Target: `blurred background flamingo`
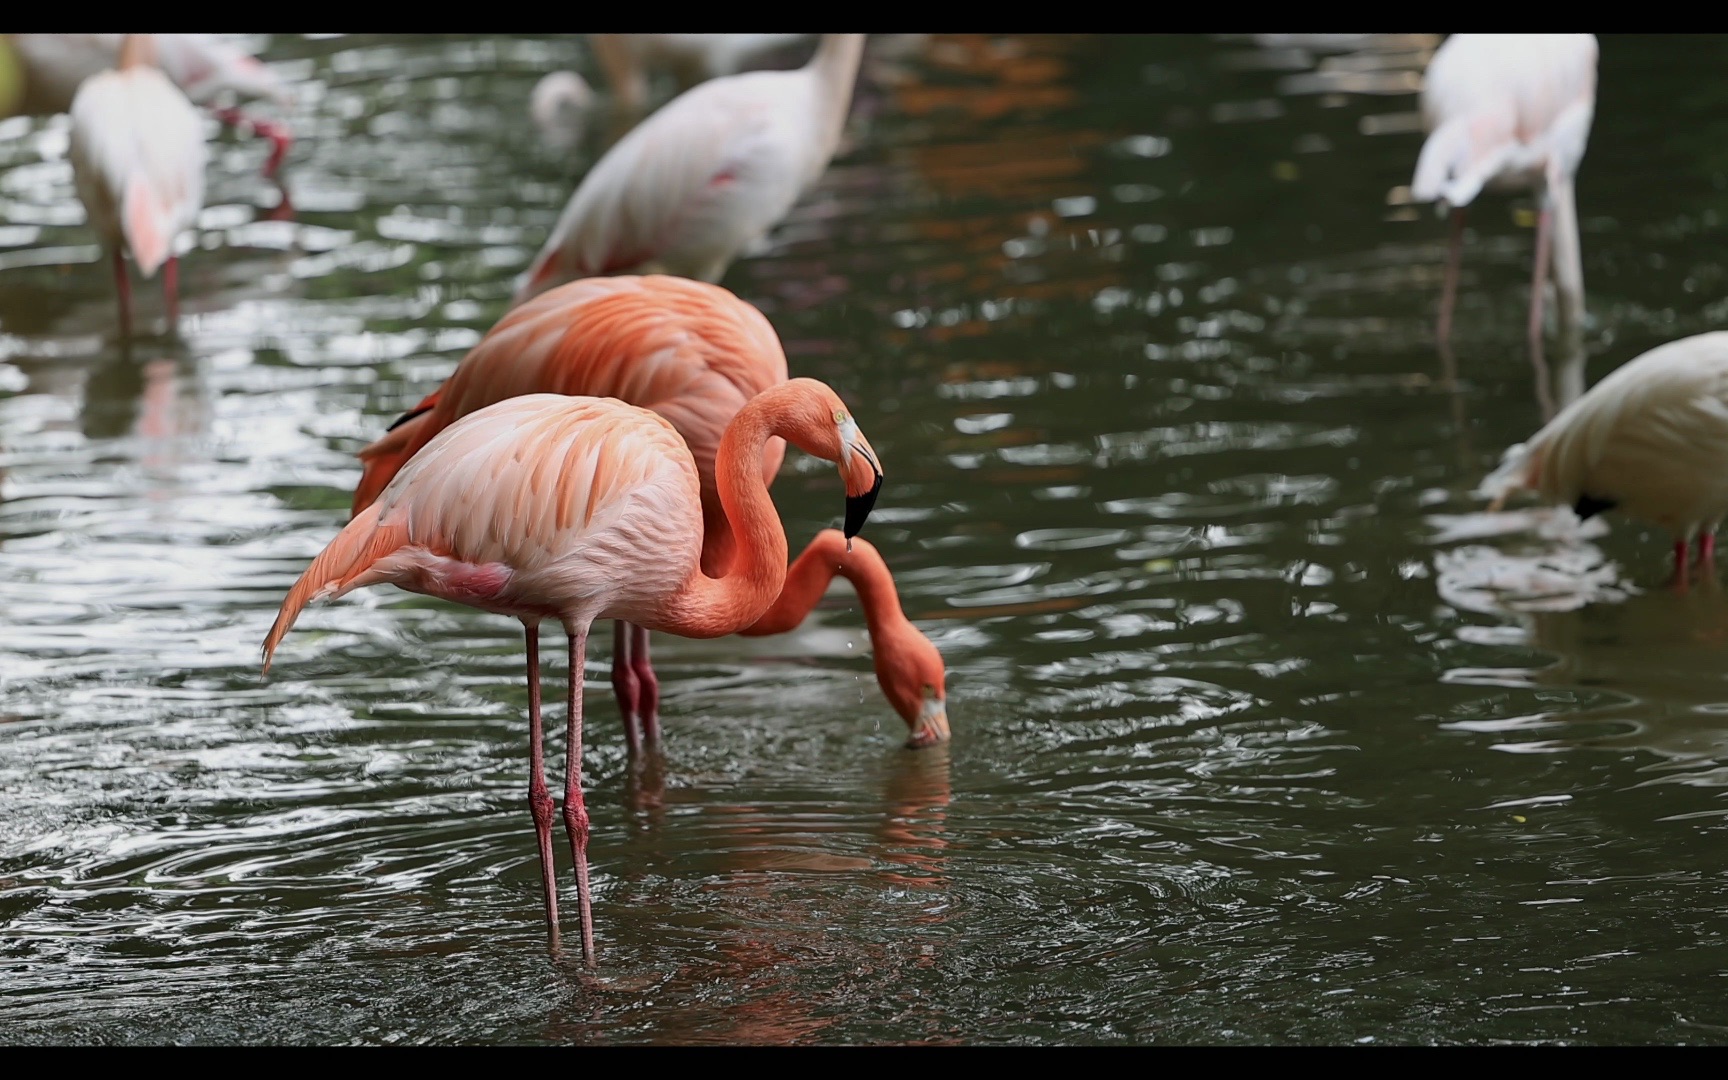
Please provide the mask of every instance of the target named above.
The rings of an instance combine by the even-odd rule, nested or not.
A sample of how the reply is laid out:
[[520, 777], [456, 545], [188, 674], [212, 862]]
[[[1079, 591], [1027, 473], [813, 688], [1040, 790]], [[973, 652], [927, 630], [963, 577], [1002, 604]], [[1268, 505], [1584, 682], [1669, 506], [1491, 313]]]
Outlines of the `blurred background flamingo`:
[[863, 34], [825, 35], [810, 62], [798, 70], [749, 72], [705, 82], [674, 99], [615, 144], [584, 178], [515, 293], [517, 304], [565, 281], [604, 274], [655, 271], [717, 282], [733, 259], [775, 225], [820, 176], [838, 145], [863, 49]]
[[[720, 287], [678, 278], [626, 276], [581, 280], [543, 294], [506, 315], [469, 354], [447, 381], [360, 453], [365, 472], [354, 496], [354, 513], [362, 512], [424, 445], [460, 418], [497, 401], [522, 394], [545, 393], [614, 397], [654, 411], [671, 422], [690, 447], [700, 476], [704, 573], [723, 575], [737, 558], [738, 540], [719, 493], [716, 461], [724, 431], [748, 399], [787, 380], [786, 360], [777, 336], [762, 312]], [[875, 549], [861, 542], [848, 554], [838, 532], [819, 534], [789, 572], [787, 591], [771, 614], [745, 632], [755, 636], [790, 631], [804, 620], [836, 573], [854, 583], [867, 617], [878, 679], [887, 698], [909, 726], [911, 746], [925, 746], [948, 738], [943, 662], [934, 645], [903, 616], [890, 572]], [[611, 677], [630, 747], [658, 739], [658, 681], [651, 663], [648, 630], [621, 622], [615, 626]], [[762, 454], [763, 480], [771, 485], [782, 461], [784, 444], [772, 439]]]
[[1594, 113], [1598, 48], [1594, 35], [1456, 35], [1450, 36], [1435, 53], [1422, 80], [1421, 107], [1428, 136], [1419, 155], [1411, 192], [1416, 201], [1437, 201], [1451, 209], [1451, 231], [1437, 331], [1442, 346], [1448, 344], [1457, 288], [1466, 209], [1481, 190], [1534, 190], [1539, 200], [1535, 258], [1527, 332], [1545, 418], [1552, 415], [1555, 388], [1562, 407], [1583, 393], [1582, 349], [1570, 348], [1563, 358], [1556, 387], [1550, 387], [1542, 354], [1542, 306], [1551, 253], [1557, 297], [1557, 323], [1563, 339], [1581, 331], [1585, 295], [1573, 181], [1584, 153]]
[[182, 92], [153, 63], [155, 45], [150, 35], [128, 35], [119, 57], [119, 70], [98, 73], [81, 84], [71, 105], [72, 124], [69, 153], [78, 194], [114, 265], [122, 335], [130, 335], [130, 290], [123, 253], [129, 251], [145, 279], [165, 266], [163, 284], [171, 332], [177, 316], [177, 260], [173, 248], [180, 233], [192, 226], [202, 205], [207, 157], [201, 118]]
[[521, 619], [525, 627], [530, 698], [530, 802], [537, 829], [549, 933], [558, 941], [557, 901], [550, 835], [553, 805], [544, 780], [539, 692], [538, 625], [545, 618], [559, 619], [569, 636], [567, 785], [563, 811], [577, 873], [584, 959], [594, 958], [586, 853], [589, 825], [580, 780], [583, 670], [589, 626], [600, 617], [694, 637], [718, 637], [756, 623], [780, 594], [786, 576], [787, 540], [762, 476], [769, 438], [777, 436], [838, 465], [847, 495], [847, 537], [858, 533], [883, 477], [876, 456], [837, 394], [821, 382], [802, 378], [772, 386], [746, 403], [727, 427], [718, 452], [719, 497], [735, 530], [735, 558], [721, 575], [709, 575], [701, 566], [703, 515], [696, 464], [684, 439], [660, 415], [613, 399], [534, 394], [511, 398], [470, 414], [439, 433], [326, 547], [291, 588], [264, 643], [265, 672], [276, 648], [307, 603], [380, 582]]
[[[193, 103], [209, 107], [223, 123], [253, 131], [273, 143], [263, 174], [274, 176], [293, 140], [288, 128], [280, 122], [257, 118], [224, 101], [228, 96], [243, 100], [265, 98], [285, 108], [293, 100], [283, 81], [259, 60], [213, 34], [153, 34], [156, 65]], [[26, 115], [45, 115], [69, 111], [78, 88], [88, 78], [118, 64], [124, 34], [12, 34], [5, 39], [22, 72], [23, 91], [14, 111]]]

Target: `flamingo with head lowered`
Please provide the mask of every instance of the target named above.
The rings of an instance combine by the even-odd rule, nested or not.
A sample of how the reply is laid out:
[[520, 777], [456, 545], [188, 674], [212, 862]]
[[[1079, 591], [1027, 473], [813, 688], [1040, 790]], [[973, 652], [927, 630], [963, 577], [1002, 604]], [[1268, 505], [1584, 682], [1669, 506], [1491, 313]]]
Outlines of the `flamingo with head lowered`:
[[264, 643], [265, 668], [306, 603], [381, 582], [520, 619], [525, 629], [528, 657], [530, 768], [529, 802], [537, 831], [548, 927], [555, 946], [559, 925], [551, 833], [553, 806], [544, 778], [538, 656], [539, 624], [557, 619], [569, 634], [568, 763], [563, 815], [576, 867], [584, 959], [592, 964], [594, 953], [586, 850], [590, 828], [581, 788], [583, 670], [589, 629], [596, 619], [609, 618], [689, 637], [710, 638], [737, 632], [756, 623], [781, 594], [787, 571], [787, 539], [762, 477], [769, 439], [781, 437], [816, 456], [838, 463], [847, 496], [846, 535], [860, 531], [883, 479], [876, 455], [837, 395], [822, 382], [798, 378], [769, 388], [747, 401], [724, 430], [716, 458], [717, 491], [735, 535], [735, 558], [718, 577], [702, 570], [703, 516], [698, 468], [685, 439], [659, 414], [614, 399], [537, 394], [514, 397], [470, 413], [436, 435], [315, 559], [290, 590]]
[[[373, 502], [391, 478], [440, 432], [469, 413], [518, 394], [551, 393], [612, 397], [651, 409], [672, 423], [691, 449], [700, 479], [704, 571], [722, 575], [737, 557], [737, 534], [720, 497], [717, 456], [726, 427], [749, 399], [787, 380], [786, 358], [772, 327], [760, 311], [719, 286], [677, 278], [624, 276], [588, 279], [558, 287], [509, 312], [467, 356], [447, 381], [360, 453], [364, 469], [353, 503], [356, 515]], [[911, 747], [931, 746], [948, 738], [943, 660], [934, 645], [904, 617], [889, 569], [873, 546], [859, 540], [851, 551], [831, 529], [817, 537], [788, 572], [786, 592], [759, 622], [741, 632], [754, 636], [788, 631], [801, 623], [836, 573], [847, 578], [859, 593], [871, 636], [876, 673], [885, 696], [909, 726]], [[658, 739], [658, 680], [651, 664], [648, 629], [621, 622], [614, 627], [611, 679], [631, 749]], [[781, 464], [783, 444], [771, 439], [762, 457], [763, 481], [771, 484]]]
[[1664, 527], [1674, 536], [1675, 586], [1685, 588], [1688, 575], [1688, 547], [1695, 536], [1699, 538], [1699, 563], [1712, 570], [1716, 531], [1728, 507], [1728, 363], [1728, 332], [1712, 332], [1670, 342], [1626, 362], [1565, 408], [1528, 441], [1508, 449], [1502, 465], [1481, 484], [1480, 493], [1494, 497], [1496, 507], [1515, 491], [1533, 491], [1546, 501], [1568, 504], [1584, 519], [1614, 508]]
[[93, 225], [113, 259], [123, 336], [130, 333], [130, 288], [122, 252], [129, 251], [146, 280], [162, 267], [170, 324], [177, 317], [177, 260], [172, 249], [180, 233], [193, 225], [202, 204], [207, 156], [201, 118], [181, 91], [153, 65], [154, 45], [149, 35], [130, 35], [121, 51], [119, 70], [99, 73], [84, 82], [71, 105], [72, 125], [68, 155], [73, 166], [76, 189]]
[[514, 303], [521, 303], [555, 286], [579, 278], [626, 272], [660, 272], [717, 282], [733, 259], [777, 224], [824, 171], [839, 142], [863, 48], [863, 34], [833, 34], [823, 38], [811, 62], [798, 70], [749, 72], [704, 82], [669, 102], [618, 141], [583, 179], [515, 293]]
[[[1594, 35], [1456, 35], [1450, 36], [1435, 53], [1422, 80], [1421, 107], [1428, 134], [1419, 156], [1410, 194], [1416, 201], [1437, 201], [1451, 208], [1452, 225], [1437, 332], [1443, 347], [1449, 338], [1458, 277], [1465, 210], [1482, 190], [1534, 190], [1540, 199], [1528, 334], [1545, 414], [1553, 413], [1541, 350], [1541, 310], [1551, 251], [1558, 302], [1558, 320], [1563, 337], [1582, 327], [1584, 289], [1573, 181], [1585, 151], [1594, 112], [1598, 47]], [[1562, 407], [1583, 392], [1582, 353], [1573, 353], [1559, 374], [1558, 399]]]

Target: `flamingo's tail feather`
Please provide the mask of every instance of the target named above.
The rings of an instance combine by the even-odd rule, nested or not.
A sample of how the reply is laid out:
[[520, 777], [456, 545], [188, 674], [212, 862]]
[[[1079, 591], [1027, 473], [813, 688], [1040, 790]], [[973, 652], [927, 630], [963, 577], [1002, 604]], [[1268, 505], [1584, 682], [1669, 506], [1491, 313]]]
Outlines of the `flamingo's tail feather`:
[[406, 544], [407, 532], [403, 525], [380, 527], [378, 521], [380, 511], [375, 505], [360, 511], [313, 561], [288, 592], [263, 646], [263, 672], [268, 673], [275, 650], [308, 603], [334, 597], [371, 582], [367, 574], [377, 563]]
[[147, 279], [165, 262], [171, 253], [172, 238], [166, 211], [146, 181], [137, 175], [127, 180], [122, 210], [122, 224], [127, 243], [142, 275]]

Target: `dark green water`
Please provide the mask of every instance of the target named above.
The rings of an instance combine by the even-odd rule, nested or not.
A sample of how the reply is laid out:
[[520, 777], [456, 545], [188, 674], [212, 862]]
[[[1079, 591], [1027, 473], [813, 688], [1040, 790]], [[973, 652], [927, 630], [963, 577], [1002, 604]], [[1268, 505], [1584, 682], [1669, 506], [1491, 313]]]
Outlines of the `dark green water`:
[[[590, 664], [588, 772], [600, 969], [548, 958], [526, 788], [526, 695], [514, 622], [380, 588], [310, 612], [262, 681], [257, 650], [285, 588], [345, 519], [357, 449], [445, 376], [491, 322], [601, 140], [547, 150], [524, 111], [539, 74], [573, 64], [599, 80], [581, 39], [280, 38], [258, 43], [296, 87], [293, 221], [269, 221], [262, 144], [220, 135], [196, 247], [184, 260], [182, 339], [152, 338], [124, 358], [115, 342], [112, 285], [72, 191], [64, 119], [0, 121], [0, 1042], [1722, 1042], [1728, 1035], [1728, 600], [1716, 586], [1668, 591], [1665, 538], [1622, 520], [1582, 531], [1529, 508], [1488, 515], [1472, 487], [1539, 420], [1522, 339], [1532, 237], [1526, 202], [1485, 199], [1467, 245], [1453, 389], [1430, 340], [1446, 226], [1397, 202], [1418, 153], [1413, 87], [1431, 39], [1378, 39], [1342, 52], [1202, 38], [873, 40], [843, 154], [761, 255], [735, 263], [724, 283], [770, 314], [796, 373], [827, 379], [852, 403], [890, 478], [869, 532], [896, 571], [907, 611], [947, 657], [953, 744], [915, 753], [874, 685], [860, 611], [842, 585], [798, 633], [764, 640], [656, 641], [667, 737], [661, 759], [631, 763], [607, 688], [605, 634]], [[1728, 93], [1720, 38], [1603, 40], [1598, 115], [1580, 180], [1591, 380], [1657, 343], [1723, 325], [1728, 217]], [[840, 512], [832, 469], [793, 454], [774, 491], [796, 547]]]

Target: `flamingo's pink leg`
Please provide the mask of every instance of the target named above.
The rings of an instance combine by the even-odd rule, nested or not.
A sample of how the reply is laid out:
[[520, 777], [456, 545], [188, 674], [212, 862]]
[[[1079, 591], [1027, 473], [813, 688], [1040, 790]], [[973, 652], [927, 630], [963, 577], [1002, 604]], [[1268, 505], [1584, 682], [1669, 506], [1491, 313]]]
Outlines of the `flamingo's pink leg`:
[[178, 315], [178, 260], [176, 256], [168, 259], [164, 267], [163, 285], [170, 331], [177, 327]]
[[566, 624], [569, 640], [569, 677], [567, 728], [567, 784], [563, 808], [563, 813], [576, 869], [584, 962], [592, 967], [595, 960], [592, 924], [591, 898], [587, 854], [590, 824], [583, 797], [581, 778], [582, 743], [582, 704], [587, 627], [578, 628]]
[[658, 702], [658, 680], [651, 663], [649, 640], [649, 632], [646, 628], [632, 625], [632, 643], [630, 660], [639, 685], [639, 716], [642, 726], [644, 742], [650, 744], [658, 743], [659, 735], [657, 706]]
[[1713, 561], [1715, 541], [1715, 535], [1713, 531], [1706, 531], [1700, 539], [1698, 562], [1702, 565], [1713, 567]]
[[541, 709], [541, 690], [538, 651], [538, 624], [525, 621], [530, 730], [530, 781], [529, 802], [537, 832], [545, 900], [545, 909], [551, 943], [556, 948], [559, 937], [555, 872], [551, 838], [554, 805], [545, 782]]
[[1688, 540], [1684, 538], [1677, 538], [1674, 545], [1675, 567], [1672, 584], [1677, 592], [1685, 592], [1688, 584]]
[[621, 714], [629, 752], [633, 755], [638, 751], [640, 742], [637, 724], [639, 712], [639, 690], [637, 676], [631, 661], [632, 626], [624, 621], [614, 621], [613, 644], [614, 648], [611, 672], [611, 683]]
[[1538, 402], [1545, 422], [1553, 417], [1555, 410], [1549, 376], [1542, 345], [1542, 327], [1541, 314], [1544, 289], [1548, 273], [1551, 249], [1552, 210], [1545, 203], [1538, 215], [1535, 261], [1533, 273], [1531, 304], [1527, 331], [1536, 384]]
[[1461, 263], [1462, 243], [1466, 213], [1465, 208], [1459, 207], [1452, 210], [1450, 236], [1438, 322], [1436, 331], [1438, 342], [1443, 346], [1449, 342], [1449, 338]]
[[123, 254], [117, 246], [113, 253], [113, 262], [117, 288], [121, 335], [126, 338], [130, 338], [130, 287]]

